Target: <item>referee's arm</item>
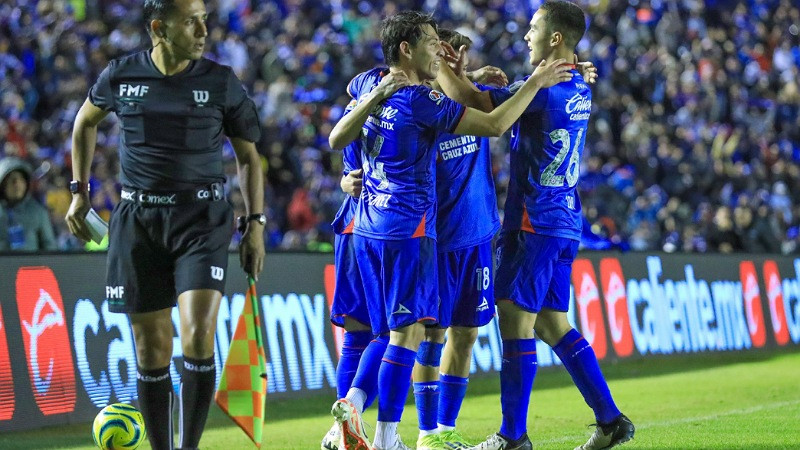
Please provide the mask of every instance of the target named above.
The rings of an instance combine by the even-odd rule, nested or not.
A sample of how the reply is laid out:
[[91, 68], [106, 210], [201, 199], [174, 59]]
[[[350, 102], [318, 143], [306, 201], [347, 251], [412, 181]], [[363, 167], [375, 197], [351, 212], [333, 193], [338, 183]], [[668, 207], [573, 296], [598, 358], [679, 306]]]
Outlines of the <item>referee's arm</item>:
[[[240, 187], [244, 200], [247, 215], [262, 213], [264, 209], [263, 201], [264, 195], [264, 184], [259, 155], [253, 142], [238, 138], [230, 138], [237, 160], [237, 167], [240, 183]], [[248, 221], [239, 249], [240, 257], [240, 263], [243, 269], [257, 280], [263, 266], [265, 251], [263, 238], [264, 226], [257, 221]]]
[[[89, 182], [91, 165], [97, 141], [97, 125], [107, 116], [108, 112], [92, 104], [87, 98], [78, 112], [74, 123], [72, 139], [72, 152], [71, 150], [73, 180], [81, 182], [85, 187]], [[84, 241], [89, 241], [91, 236], [85, 221], [86, 214], [89, 210], [91, 205], [88, 190], [83, 190], [72, 195], [72, 201], [65, 219], [69, 229], [75, 236]]]

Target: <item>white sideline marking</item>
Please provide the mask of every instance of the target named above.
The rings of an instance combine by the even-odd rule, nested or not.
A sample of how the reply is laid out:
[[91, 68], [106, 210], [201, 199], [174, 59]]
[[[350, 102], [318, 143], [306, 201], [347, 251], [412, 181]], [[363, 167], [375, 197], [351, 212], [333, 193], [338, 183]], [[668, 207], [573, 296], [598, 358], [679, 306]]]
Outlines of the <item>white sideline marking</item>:
[[[637, 431], [644, 430], [649, 428], [664, 427], [688, 423], [712, 421], [722, 417], [752, 413], [765, 410], [777, 409], [788, 406], [800, 405], [800, 400], [777, 402], [745, 408], [734, 409], [723, 412], [703, 416], [691, 417], [662, 421], [651, 422], [640, 425], [634, 422]], [[543, 440], [537, 440], [533, 442], [534, 444], [559, 443], [583, 439], [592, 434], [594, 429], [590, 429], [590, 434], [576, 434]]]

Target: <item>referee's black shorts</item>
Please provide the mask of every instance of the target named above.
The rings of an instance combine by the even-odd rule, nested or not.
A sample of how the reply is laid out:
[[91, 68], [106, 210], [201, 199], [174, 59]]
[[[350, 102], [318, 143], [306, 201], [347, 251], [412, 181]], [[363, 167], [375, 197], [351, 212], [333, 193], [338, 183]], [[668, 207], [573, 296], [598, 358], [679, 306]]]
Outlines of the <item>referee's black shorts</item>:
[[129, 313], [145, 313], [176, 306], [178, 295], [189, 290], [210, 289], [224, 292], [228, 258], [228, 248], [233, 232], [233, 212], [230, 204], [223, 199], [215, 201], [201, 201], [172, 206], [146, 206], [130, 201], [122, 201], [115, 207], [110, 221], [106, 295], [110, 312]]

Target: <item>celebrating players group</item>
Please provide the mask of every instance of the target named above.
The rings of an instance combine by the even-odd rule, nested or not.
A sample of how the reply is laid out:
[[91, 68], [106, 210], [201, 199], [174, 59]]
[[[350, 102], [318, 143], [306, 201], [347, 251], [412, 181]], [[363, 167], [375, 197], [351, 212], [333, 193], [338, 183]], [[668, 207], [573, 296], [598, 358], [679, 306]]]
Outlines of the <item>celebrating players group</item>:
[[[580, 201], [576, 189], [591, 105], [590, 83], [597, 77], [593, 65], [576, 63], [574, 49], [587, 27], [583, 10], [568, 1], [548, 1], [533, 15], [526, 38], [533, 74], [507, 87], [506, 75], [494, 66], [467, 73], [470, 39], [456, 32], [439, 28], [431, 16], [410, 10], [384, 20], [381, 38], [386, 67], [373, 69], [355, 76], [346, 89], [352, 100], [330, 135], [330, 147], [343, 150], [344, 170], [341, 186], [348, 195], [335, 219], [336, 288], [332, 313], [333, 323], [346, 329], [337, 375], [338, 399], [331, 410], [336, 422], [322, 441], [322, 449], [407, 449], [396, 431], [412, 379], [420, 430], [416, 448], [531, 449], [526, 427], [530, 393], [537, 367], [535, 334], [554, 349], [595, 414], [597, 430], [581, 449], [609, 448], [632, 439], [635, 427], [615, 405], [590, 345], [568, 322], [571, 264], [577, 253], [582, 226]], [[472, 446], [456, 431], [456, 420], [467, 389], [471, 352], [479, 328], [490, 322], [497, 308], [503, 345], [501, 380], [502, 421], [499, 432]], [[511, 172], [502, 228], [498, 216], [488, 136], [500, 136], [511, 127]], [[360, 413], [378, 397], [378, 421], [372, 443], [365, 432]], [[497, 230], [496, 262], [491, 251]]]

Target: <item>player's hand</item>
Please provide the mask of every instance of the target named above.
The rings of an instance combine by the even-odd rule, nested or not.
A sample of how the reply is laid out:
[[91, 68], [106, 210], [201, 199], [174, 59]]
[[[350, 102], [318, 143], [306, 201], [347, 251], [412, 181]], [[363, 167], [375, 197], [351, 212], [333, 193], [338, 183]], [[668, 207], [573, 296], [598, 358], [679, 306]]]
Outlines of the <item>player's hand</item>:
[[239, 248], [240, 264], [244, 271], [252, 276], [258, 282], [258, 275], [262, 270], [265, 257], [265, 251], [263, 233], [264, 235], [264, 226], [254, 221], [250, 221], [247, 225], [246, 229], [239, 244]]
[[562, 58], [548, 63], [543, 60], [535, 69], [531, 77], [535, 79], [539, 83], [541, 88], [547, 88], [559, 83], [571, 80], [573, 76], [571, 72], [571, 66], [567, 64], [566, 60]]
[[457, 77], [461, 77], [465, 70], [465, 60], [464, 56], [466, 53], [467, 46], [463, 45], [456, 51], [450, 44], [445, 41], [440, 41], [443, 51], [443, 59], [452, 70]]
[[466, 76], [470, 81], [482, 84], [500, 87], [504, 87], [509, 84], [507, 76], [502, 69], [492, 66], [485, 66], [472, 72], [467, 72]]
[[375, 93], [380, 100], [387, 98], [394, 94], [398, 90], [403, 87], [411, 84], [409, 80], [405, 74], [401, 72], [393, 72], [383, 77], [380, 82], [375, 88]]
[[597, 69], [591, 61], [583, 62], [579, 62], [577, 54], [574, 54], [574, 63], [577, 69], [584, 79], [588, 84], [594, 84], [598, 78]]
[[84, 242], [91, 240], [91, 234], [86, 223], [86, 216], [91, 207], [90, 200], [88, 194], [74, 194], [72, 197], [72, 201], [65, 217], [66, 222], [70, 232]]
[[347, 175], [343, 176], [340, 182], [340, 186], [343, 192], [355, 198], [359, 198], [360, 197], [363, 185], [363, 169], [357, 169], [349, 172]]

